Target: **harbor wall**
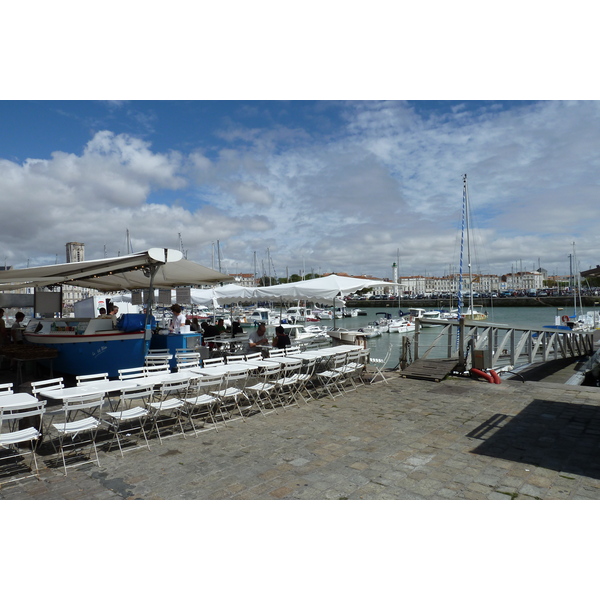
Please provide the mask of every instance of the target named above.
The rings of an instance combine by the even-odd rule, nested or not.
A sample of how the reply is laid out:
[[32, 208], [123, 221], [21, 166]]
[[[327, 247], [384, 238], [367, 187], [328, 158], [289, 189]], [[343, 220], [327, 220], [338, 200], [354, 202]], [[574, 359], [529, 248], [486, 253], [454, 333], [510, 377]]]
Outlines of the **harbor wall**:
[[[550, 296], [546, 297], [528, 297], [474, 298], [473, 305], [488, 307], [537, 307], [541, 306], [562, 307], [569, 307], [574, 305], [573, 296]], [[419, 307], [430, 308], [448, 307], [451, 303], [450, 299], [401, 299], [401, 307]], [[345, 305], [350, 308], [366, 308], [370, 307], [381, 308], [395, 308], [399, 305], [397, 300], [348, 300]], [[582, 306], [593, 308], [596, 302], [600, 307], [600, 296], [582, 296], [581, 301]], [[466, 306], [466, 297], [463, 302]], [[456, 299], [453, 303], [456, 307]], [[579, 299], [577, 305], [579, 306]]]

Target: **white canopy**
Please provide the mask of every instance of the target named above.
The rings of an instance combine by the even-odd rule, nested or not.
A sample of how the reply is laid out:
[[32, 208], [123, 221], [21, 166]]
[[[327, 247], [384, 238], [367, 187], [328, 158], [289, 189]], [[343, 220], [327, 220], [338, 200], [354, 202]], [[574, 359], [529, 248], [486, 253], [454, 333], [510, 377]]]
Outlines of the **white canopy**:
[[390, 282], [334, 275], [291, 283], [257, 288], [254, 295], [255, 299], [264, 300], [282, 299], [287, 300], [304, 300], [311, 301], [326, 300], [333, 301], [338, 294], [344, 295], [352, 293], [361, 289], [376, 286], [393, 286], [397, 284]]
[[15, 289], [28, 286], [43, 286], [61, 284], [67, 284], [90, 288], [105, 292], [148, 288], [150, 283], [150, 270], [156, 270], [152, 287], [167, 289], [179, 286], [210, 284], [226, 281], [232, 281], [233, 277], [184, 259], [181, 251], [163, 248], [152, 248], [147, 251], [124, 256], [46, 266], [0, 271], [0, 289]]
[[224, 303], [239, 301], [250, 300], [254, 300], [254, 292], [255, 288], [246, 287], [235, 284], [226, 284], [228, 285], [214, 287], [210, 289], [195, 289], [191, 291], [191, 295], [192, 301], [196, 304], [210, 304], [214, 301]]

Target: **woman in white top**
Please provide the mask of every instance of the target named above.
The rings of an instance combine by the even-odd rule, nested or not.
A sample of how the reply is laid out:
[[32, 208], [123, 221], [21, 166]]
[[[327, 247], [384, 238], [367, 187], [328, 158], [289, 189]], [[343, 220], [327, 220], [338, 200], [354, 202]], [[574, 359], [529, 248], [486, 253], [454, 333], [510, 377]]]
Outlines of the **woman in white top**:
[[181, 313], [181, 306], [177, 304], [173, 304], [171, 308], [173, 315], [170, 324], [169, 328], [172, 333], [179, 333], [182, 326], [185, 325], [185, 317]]

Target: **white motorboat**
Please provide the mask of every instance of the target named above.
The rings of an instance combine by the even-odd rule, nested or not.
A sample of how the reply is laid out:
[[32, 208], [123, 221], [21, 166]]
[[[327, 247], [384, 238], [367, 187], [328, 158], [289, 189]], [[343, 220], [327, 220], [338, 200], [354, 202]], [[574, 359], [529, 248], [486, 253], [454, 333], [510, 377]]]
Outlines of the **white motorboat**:
[[244, 325], [256, 326], [259, 323], [264, 323], [268, 325], [280, 325], [280, 315], [279, 311], [274, 311], [270, 309], [264, 308], [257, 308], [247, 317], [247, 321]]
[[331, 310], [325, 310], [321, 309], [317, 311], [315, 311], [320, 320], [333, 320], [333, 314]]
[[350, 330], [342, 328], [335, 328], [327, 331], [327, 335], [333, 339], [346, 344], [366, 345], [366, 341], [367, 337], [363, 331], [359, 330]]
[[297, 307], [292, 307], [286, 310], [285, 315], [284, 314], [286, 320], [291, 323], [318, 322], [320, 319], [319, 315], [310, 308], [299, 306], [295, 306]]
[[328, 340], [329, 338], [326, 330], [318, 326], [313, 325], [291, 324], [284, 324], [280, 325], [284, 328], [285, 333], [289, 336], [292, 343], [296, 344], [300, 342], [304, 343], [308, 343], [319, 340]]
[[391, 320], [388, 324], [388, 333], [409, 333], [415, 331], [415, 324], [402, 318]]
[[[414, 325], [415, 319], [441, 319], [441, 311], [437, 310], [428, 310], [424, 308], [409, 308], [409, 319]], [[427, 323], [422, 323], [421, 327], [434, 327], [439, 326], [439, 324]]]
[[[380, 323], [375, 322], [367, 325], [358, 329], [358, 331], [363, 333], [367, 338], [371, 338], [381, 336], [383, 331], [383, 327], [378, 324]], [[386, 327], [388, 326], [383, 326]]]

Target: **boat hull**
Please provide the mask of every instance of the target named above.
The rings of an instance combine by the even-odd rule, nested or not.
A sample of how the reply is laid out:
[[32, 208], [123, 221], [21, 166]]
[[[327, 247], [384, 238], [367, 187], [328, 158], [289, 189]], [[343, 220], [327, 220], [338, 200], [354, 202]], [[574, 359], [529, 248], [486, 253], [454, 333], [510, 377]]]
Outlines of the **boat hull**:
[[58, 335], [24, 334], [25, 342], [58, 350], [58, 355], [53, 361], [53, 370], [62, 373], [74, 375], [83, 375], [97, 373], [108, 373], [108, 377], [117, 377], [119, 369], [143, 366], [147, 348], [144, 332], [119, 332], [114, 334], [94, 335]]
[[334, 329], [327, 331], [327, 335], [339, 343], [348, 344], [360, 345], [365, 346], [366, 340], [367, 338], [363, 331], [353, 330]]

